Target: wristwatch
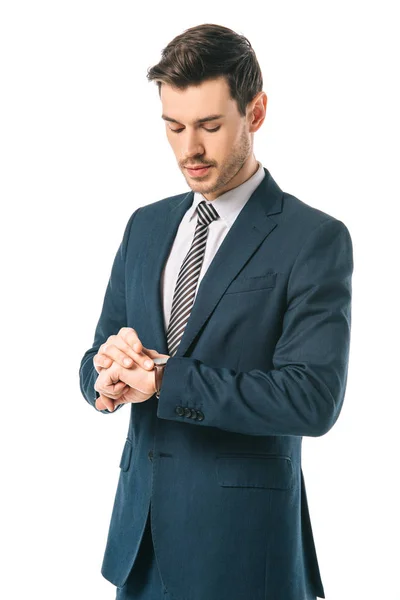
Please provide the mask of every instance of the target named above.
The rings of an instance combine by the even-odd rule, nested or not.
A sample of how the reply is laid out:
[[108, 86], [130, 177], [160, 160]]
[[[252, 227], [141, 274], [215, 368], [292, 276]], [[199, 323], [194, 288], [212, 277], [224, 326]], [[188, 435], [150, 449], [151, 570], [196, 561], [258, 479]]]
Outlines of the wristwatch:
[[157, 357], [152, 359], [154, 363], [155, 377], [155, 384], [156, 390], [155, 394], [158, 400], [160, 396], [162, 378], [165, 366], [170, 357], [164, 358], [166, 357]]

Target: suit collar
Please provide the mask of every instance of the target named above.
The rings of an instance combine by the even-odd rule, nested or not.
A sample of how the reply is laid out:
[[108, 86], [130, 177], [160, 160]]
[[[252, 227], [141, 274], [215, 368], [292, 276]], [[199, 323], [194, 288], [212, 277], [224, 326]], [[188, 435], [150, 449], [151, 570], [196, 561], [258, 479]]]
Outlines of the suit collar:
[[[278, 224], [269, 216], [282, 212], [283, 203], [283, 193], [266, 168], [264, 167], [265, 176], [253, 192], [235, 220], [219, 248], [200, 283], [190, 316], [175, 356], [190, 355], [191, 345], [220, 299], [227, 287], [265, 239]], [[179, 196], [172, 198], [169, 203], [169, 211], [158, 218], [154, 215], [154, 225], [149, 237], [149, 243], [143, 265], [142, 282], [145, 302], [147, 307], [149, 319], [154, 331], [154, 343], [152, 347], [161, 353], [168, 354], [167, 344], [161, 297], [160, 281], [162, 272], [181, 220], [193, 202], [195, 192], [191, 191], [183, 197]]]
[[192, 204], [183, 218], [189, 221], [196, 218], [196, 209], [198, 204], [203, 201], [214, 206], [217, 211], [220, 218], [225, 221], [229, 229], [244, 206], [247, 202], [251, 195], [261, 182], [265, 176], [265, 172], [261, 163], [257, 161], [259, 166], [256, 172], [247, 180], [238, 186], [222, 194], [212, 201], [206, 200], [202, 194], [198, 192], [194, 192], [194, 196]]

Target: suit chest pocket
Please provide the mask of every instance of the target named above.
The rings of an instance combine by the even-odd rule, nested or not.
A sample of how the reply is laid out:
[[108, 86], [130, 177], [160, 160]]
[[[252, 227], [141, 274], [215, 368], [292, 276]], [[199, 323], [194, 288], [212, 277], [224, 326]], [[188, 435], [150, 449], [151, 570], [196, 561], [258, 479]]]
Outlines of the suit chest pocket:
[[277, 272], [270, 272], [263, 275], [255, 276], [244, 276], [242, 275], [233, 280], [226, 290], [224, 294], [232, 294], [245, 292], [249, 292], [257, 290], [268, 289], [274, 288], [276, 284]]

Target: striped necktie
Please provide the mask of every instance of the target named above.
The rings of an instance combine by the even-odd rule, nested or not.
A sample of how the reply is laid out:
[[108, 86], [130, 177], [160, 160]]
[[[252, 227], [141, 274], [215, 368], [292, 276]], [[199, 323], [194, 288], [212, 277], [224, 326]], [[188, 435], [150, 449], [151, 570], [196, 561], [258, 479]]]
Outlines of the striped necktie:
[[197, 207], [198, 218], [195, 232], [191, 246], [181, 266], [174, 292], [170, 319], [167, 332], [167, 339], [169, 354], [172, 357], [176, 352], [178, 346], [181, 339], [193, 305], [199, 276], [204, 258], [205, 251], [208, 232], [208, 225], [214, 220], [219, 219], [219, 214], [210, 202], [208, 205], [205, 201], [201, 201]]

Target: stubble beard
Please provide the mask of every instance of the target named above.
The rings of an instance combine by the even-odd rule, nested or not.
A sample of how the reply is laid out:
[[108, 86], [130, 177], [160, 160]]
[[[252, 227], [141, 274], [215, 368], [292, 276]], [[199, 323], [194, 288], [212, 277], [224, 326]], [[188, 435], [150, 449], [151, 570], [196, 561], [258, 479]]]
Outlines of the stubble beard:
[[[197, 181], [187, 180], [188, 185], [194, 192], [198, 192], [202, 194], [206, 194], [215, 193], [222, 189], [233, 179], [243, 166], [247, 159], [251, 150], [251, 142], [244, 128], [243, 131], [237, 147], [236, 147], [234, 152], [229, 156], [226, 162], [223, 166], [215, 182], [210, 184], [206, 181]], [[212, 167], [214, 170], [216, 167]]]

